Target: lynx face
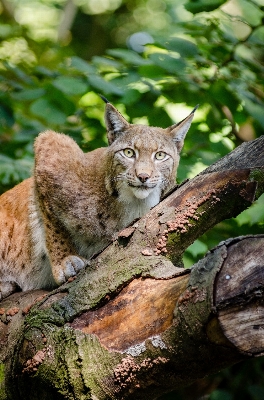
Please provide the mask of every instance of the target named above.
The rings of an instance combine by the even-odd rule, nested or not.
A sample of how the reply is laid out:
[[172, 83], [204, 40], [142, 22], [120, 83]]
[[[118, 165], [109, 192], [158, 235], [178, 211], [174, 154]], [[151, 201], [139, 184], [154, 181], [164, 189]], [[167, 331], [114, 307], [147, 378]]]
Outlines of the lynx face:
[[105, 120], [106, 120], [109, 144], [108, 153], [110, 157], [109, 170], [111, 170], [111, 176], [108, 181], [107, 188], [111, 188], [110, 192], [117, 192], [119, 196], [119, 200], [124, 203], [131, 203], [136, 207], [140, 207], [142, 211], [140, 216], [159, 202], [162, 194], [170, 189], [175, 183], [176, 173], [179, 162], [179, 155], [182, 148], [184, 139], [192, 121], [195, 109], [191, 113], [189, 116], [182, 121], [166, 129], [134, 124], [129, 124], [115, 108], [109, 103], [107, 103]]
[[114, 178], [116, 182], [116, 187], [122, 199], [127, 202], [134, 197], [142, 200], [147, 198], [151, 195], [155, 197], [159, 200], [161, 194], [167, 187], [171, 185], [175, 178], [175, 168], [177, 168], [179, 159], [176, 146], [170, 138], [166, 136], [162, 130], [157, 128], [148, 128], [144, 126], [134, 126], [132, 132], [128, 129], [122, 136], [122, 137], [113, 144], [114, 156]]

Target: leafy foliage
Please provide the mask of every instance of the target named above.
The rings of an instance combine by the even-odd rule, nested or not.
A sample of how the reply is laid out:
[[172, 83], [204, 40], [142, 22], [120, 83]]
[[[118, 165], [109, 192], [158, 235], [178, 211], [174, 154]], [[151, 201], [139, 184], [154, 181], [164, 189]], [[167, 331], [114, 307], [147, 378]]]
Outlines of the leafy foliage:
[[[246, 140], [254, 139], [262, 134], [264, 97], [263, 92], [263, 47], [264, 29], [262, 25], [264, 0], [251, 1], [243, 0], [230, 1], [220, 0], [182, 0], [176, 3], [172, 0], [163, 0], [113, 1], [106, 1], [102, 12], [92, 7], [92, 1], [87, 9], [81, 0], [75, 2], [79, 6], [74, 23], [71, 28], [72, 42], [64, 37], [60, 45], [54, 38], [54, 27], [58, 28], [59, 14], [65, 12], [66, 1], [51, 0], [45, 4], [39, 0], [26, 0], [27, 6], [42, 5], [44, 14], [52, 9], [53, 20], [43, 18], [43, 26], [18, 22], [6, 7], [4, 2], [0, 3], [0, 106], [0, 192], [4, 191], [30, 175], [33, 167], [33, 145], [36, 134], [47, 129], [53, 129], [70, 135], [87, 151], [107, 144], [103, 117], [104, 105], [97, 93], [103, 93], [131, 122], [166, 127], [184, 118], [196, 104], [200, 104], [190, 131], [187, 136], [178, 173], [178, 181], [192, 177]], [[185, 257], [185, 266], [190, 266], [210, 248], [220, 241], [229, 237], [263, 230], [263, 209], [264, 196], [258, 202], [235, 219], [223, 222], [204, 235], [187, 250]], [[149, 38], [143, 52], [133, 50], [132, 39], [134, 32], [148, 30]], [[88, 22], [95, 29], [101, 29], [97, 38], [93, 38], [93, 55], [88, 62], [83, 55], [92, 53], [89, 34], [86, 43], [82, 36]], [[248, 399], [262, 399], [254, 385], [248, 392]], [[231, 398], [219, 389], [210, 399]], [[24, 2], [13, 0], [12, 4], [22, 12]], [[126, 38], [129, 44], [129, 49], [125, 44]], [[102, 49], [102, 42], [107, 46]]]

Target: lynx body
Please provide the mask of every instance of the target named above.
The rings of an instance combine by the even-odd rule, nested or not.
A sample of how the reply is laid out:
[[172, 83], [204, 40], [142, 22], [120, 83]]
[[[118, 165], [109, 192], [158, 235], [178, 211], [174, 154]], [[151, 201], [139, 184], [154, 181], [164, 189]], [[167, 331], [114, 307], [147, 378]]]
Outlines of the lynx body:
[[2, 195], [0, 199], [0, 300], [18, 289], [23, 291], [40, 288], [52, 288], [63, 283], [86, 265], [89, 258], [108, 244], [115, 233], [146, 213], [160, 201], [160, 197], [174, 185], [183, 141], [192, 121], [194, 111], [181, 122], [166, 129], [129, 124], [111, 104], [107, 102], [105, 116], [108, 135], [109, 147], [98, 149], [85, 154], [72, 139], [63, 134], [47, 131], [38, 136], [35, 143], [35, 167], [33, 176]]

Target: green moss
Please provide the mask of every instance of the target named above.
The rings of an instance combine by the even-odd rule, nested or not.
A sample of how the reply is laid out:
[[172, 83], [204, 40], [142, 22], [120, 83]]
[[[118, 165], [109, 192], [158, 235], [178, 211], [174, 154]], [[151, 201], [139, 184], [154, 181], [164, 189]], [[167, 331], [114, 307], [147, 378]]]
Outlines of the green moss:
[[256, 192], [256, 200], [263, 192], [264, 194], [264, 168], [260, 168], [252, 171], [251, 172], [249, 177], [250, 181], [256, 181], [258, 184]]
[[2, 381], [3, 383], [5, 377], [4, 370], [4, 364], [0, 364], [0, 384], [2, 384]]
[[6, 398], [6, 394], [4, 385], [5, 379], [5, 369], [4, 364], [0, 363], [0, 400], [5, 400]]

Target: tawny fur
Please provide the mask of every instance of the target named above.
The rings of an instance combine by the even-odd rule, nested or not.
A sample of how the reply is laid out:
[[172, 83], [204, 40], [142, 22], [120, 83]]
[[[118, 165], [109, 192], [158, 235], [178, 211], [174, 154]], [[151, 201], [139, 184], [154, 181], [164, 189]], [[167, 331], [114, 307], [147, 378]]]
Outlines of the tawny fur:
[[[33, 176], [2, 195], [0, 199], [0, 299], [7, 296], [19, 288], [24, 291], [39, 288], [52, 288], [63, 283], [86, 265], [89, 258], [109, 243], [115, 233], [146, 213], [159, 202], [161, 196], [174, 185], [179, 161], [179, 154], [193, 117], [193, 112], [180, 123], [165, 129], [129, 124], [109, 102], [106, 106], [106, 122], [108, 133], [109, 147], [95, 150], [89, 153], [83, 153], [76, 143], [66, 135], [48, 131], [39, 135], [35, 143], [35, 168]], [[126, 148], [133, 157], [126, 156]], [[165, 155], [164, 159], [157, 159]]]

